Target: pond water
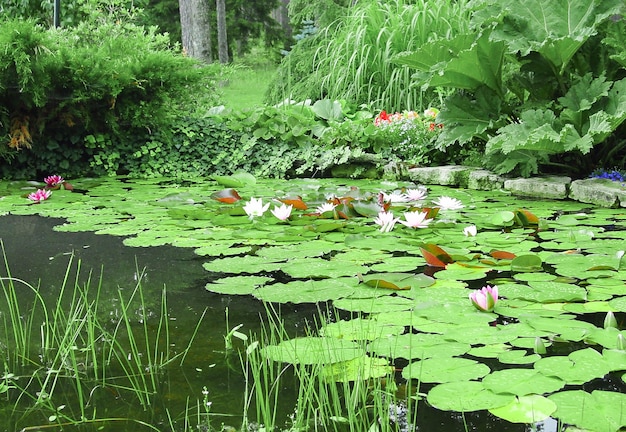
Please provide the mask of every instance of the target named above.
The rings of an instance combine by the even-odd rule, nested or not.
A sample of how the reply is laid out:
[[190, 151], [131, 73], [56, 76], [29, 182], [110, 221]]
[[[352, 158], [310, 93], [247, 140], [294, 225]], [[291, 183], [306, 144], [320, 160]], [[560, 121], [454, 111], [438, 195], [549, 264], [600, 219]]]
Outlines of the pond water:
[[[32, 206], [21, 196], [30, 184], [0, 183], [0, 215], [0, 235], [11, 276], [35, 285], [46, 302], [54, 306], [69, 266], [71, 279], [100, 286], [99, 313], [117, 317], [124, 302], [140, 282], [145, 300], [132, 308], [132, 323], [139, 328], [146, 321], [156, 333], [161, 317], [161, 291], [166, 288], [171, 351], [180, 352], [198, 329], [183, 364], [171, 363], [159, 377], [159, 389], [148, 410], [127, 398], [96, 390], [87, 405], [98, 405], [97, 417], [137, 419], [161, 430], [197, 430], [196, 424], [186, 424], [182, 413], [200, 411], [197, 404], [208, 398], [214, 425], [240, 426], [245, 384], [239, 353], [246, 343], [234, 337], [235, 350], [226, 350], [224, 335], [240, 323], [239, 333], [259, 335], [268, 302], [280, 308], [280, 320], [290, 337], [314, 335], [322, 312], [329, 335], [333, 324], [350, 322], [350, 318], [373, 316], [388, 325], [392, 319], [406, 332], [389, 335], [389, 341], [369, 340], [370, 352], [392, 359], [399, 384], [414, 376], [416, 368], [432, 368], [428, 360], [465, 359], [487, 369], [491, 376], [504, 369], [546, 371], [563, 368], [566, 363], [547, 364], [532, 350], [538, 340], [548, 349], [548, 356], [561, 359], [578, 352], [570, 364], [600, 370], [568, 376], [542, 371], [562, 383], [538, 395], [564, 394], [569, 391], [624, 393], [623, 375], [626, 365], [618, 344], [620, 329], [602, 327], [606, 312], [614, 312], [620, 327], [626, 307], [626, 285], [620, 253], [624, 248], [625, 210], [595, 209], [573, 202], [527, 202], [502, 194], [433, 187], [429, 197], [453, 196], [465, 203], [463, 209], [433, 215], [435, 221], [426, 229], [410, 229], [398, 223], [391, 233], [381, 233], [372, 221], [378, 209], [377, 190], [391, 191], [418, 185], [385, 182], [339, 181], [244, 182], [234, 186], [245, 199], [230, 205], [213, 198], [231, 197], [225, 188], [241, 178], [221, 182], [132, 181], [125, 179], [87, 179], [74, 181], [75, 192], [55, 191], [50, 199]], [[473, 409], [474, 398], [443, 408], [433, 389], [454, 391], [453, 384], [471, 382], [471, 387], [458, 386], [458, 393], [482, 393], [472, 386], [488, 373], [474, 375], [475, 365], [461, 364], [432, 373], [436, 376], [421, 383], [420, 392], [429, 395], [428, 403], [420, 402], [417, 417], [410, 430], [439, 430], [564, 431], [553, 410], [536, 422], [512, 423], [485, 409]], [[295, 213], [289, 223], [281, 223], [268, 214], [251, 222], [241, 207], [252, 196], [273, 197], [301, 197], [311, 208]], [[33, 409], [31, 400], [18, 404], [0, 402], [0, 431], [60, 423]], [[466, 295], [488, 283], [500, 285], [503, 297], [492, 314], [474, 310]], [[445, 270], [428, 266], [420, 247], [436, 243], [452, 257]], [[280, 389], [280, 414], [286, 421], [293, 410], [298, 387], [286, 385]], [[140, 430], [138, 424], [115, 421], [82, 425], [80, 430]], [[345, 197], [328, 216], [311, 210], [332, 197]], [[610, 425], [598, 430], [617, 430], [625, 419], [610, 412]], [[429, 354], [402, 352], [401, 344], [425, 346]], [[399, 216], [414, 205], [395, 201], [391, 208]], [[478, 227], [478, 236], [464, 236], [462, 229], [472, 223]], [[615, 411], [626, 405], [622, 399], [609, 399]], [[469, 369], [469, 378], [456, 378], [456, 370]], [[566, 408], [560, 423], [574, 423]], [[18, 282], [19, 295], [33, 295]], [[62, 400], [68, 412], [76, 401]], [[273, 357], [285, 355], [279, 343]], [[592, 346], [599, 358], [584, 350]], [[576, 404], [576, 394], [567, 395]], [[515, 394], [523, 399], [529, 392]], [[496, 325], [500, 335], [491, 333]]]

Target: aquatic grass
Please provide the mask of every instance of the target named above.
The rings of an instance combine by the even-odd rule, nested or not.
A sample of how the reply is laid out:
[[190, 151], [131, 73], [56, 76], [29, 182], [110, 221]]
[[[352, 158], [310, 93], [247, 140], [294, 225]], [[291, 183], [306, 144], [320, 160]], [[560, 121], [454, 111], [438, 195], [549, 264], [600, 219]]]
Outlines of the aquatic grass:
[[[99, 418], [96, 401], [98, 391], [115, 392], [120, 395], [130, 395], [145, 410], [150, 410], [152, 402], [162, 388], [162, 374], [168, 364], [179, 358], [183, 362], [196, 336], [204, 314], [199, 319], [186, 346], [173, 356], [170, 351], [169, 321], [166, 291], [162, 292], [156, 333], [152, 333], [152, 319], [146, 314], [148, 310], [142, 287], [142, 273], [128, 299], [119, 294], [120, 312], [113, 322], [99, 306], [102, 278], [92, 292], [91, 275], [82, 286], [79, 280], [81, 263], [73, 264], [74, 256], [70, 257], [62, 282], [50, 306], [38, 288], [12, 277], [4, 254], [7, 277], [0, 278], [4, 296], [0, 309], [0, 314], [4, 328], [0, 351], [5, 367], [0, 393], [12, 409], [11, 424], [17, 429], [21, 423], [33, 423], [43, 413], [50, 423], [60, 427], [70, 425], [112, 423], [127, 421], [159, 430], [140, 419]], [[16, 290], [25, 286], [30, 295], [17, 295]], [[133, 308], [144, 314], [137, 319], [132, 313]]]

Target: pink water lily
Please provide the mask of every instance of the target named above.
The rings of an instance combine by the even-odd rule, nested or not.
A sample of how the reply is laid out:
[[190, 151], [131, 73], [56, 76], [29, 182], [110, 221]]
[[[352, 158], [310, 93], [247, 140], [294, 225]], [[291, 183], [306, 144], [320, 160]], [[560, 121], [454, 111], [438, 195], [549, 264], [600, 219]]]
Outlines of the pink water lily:
[[464, 206], [463, 203], [458, 199], [446, 196], [442, 196], [432, 202], [443, 210], [459, 210], [465, 207]]
[[290, 217], [293, 207], [292, 205], [288, 205], [284, 204], [279, 207], [275, 205], [271, 212], [276, 218], [282, 221], [286, 220]]
[[411, 211], [413, 212], [404, 212], [405, 221], [399, 219], [399, 222], [408, 227], [413, 228], [427, 228], [429, 224], [434, 220], [432, 219], [427, 219], [428, 212]]
[[382, 211], [378, 213], [378, 216], [374, 219], [374, 223], [380, 226], [380, 232], [388, 232], [392, 231], [395, 225], [399, 220], [399, 218], [394, 217], [393, 212], [388, 212]]
[[40, 203], [42, 201], [46, 200], [51, 196], [52, 192], [48, 190], [40, 189], [36, 190], [38, 191], [33, 192], [28, 195], [28, 199], [36, 203]]
[[47, 177], [46, 178], [45, 176], [44, 181], [48, 187], [54, 187], [63, 184], [65, 180], [61, 176], [57, 175], [52, 175]]
[[480, 311], [489, 312], [493, 311], [494, 307], [498, 300], [498, 289], [497, 285], [492, 286], [486, 285], [482, 289], [474, 291], [469, 294], [469, 298], [474, 306]]
[[263, 205], [262, 199], [260, 197], [259, 199], [251, 198], [251, 200], [246, 203], [243, 208], [246, 213], [249, 217], [251, 219], [262, 216], [269, 209], [270, 203]]

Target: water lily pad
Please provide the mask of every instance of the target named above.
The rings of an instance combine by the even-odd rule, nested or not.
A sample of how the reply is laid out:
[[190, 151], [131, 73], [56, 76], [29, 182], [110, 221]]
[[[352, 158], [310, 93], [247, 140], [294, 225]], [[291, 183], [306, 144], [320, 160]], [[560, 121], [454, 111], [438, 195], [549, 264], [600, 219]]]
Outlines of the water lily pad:
[[350, 360], [326, 365], [322, 370], [321, 376], [327, 380], [338, 382], [364, 381], [373, 378], [378, 378], [388, 376], [394, 372], [394, 367], [385, 359], [376, 357], [374, 358], [364, 355]]
[[417, 361], [411, 363], [403, 369], [402, 374], [403, 378], [408, 379], [415, 379], [421, 382], [432, 383], [445, 383], [459, 381], [468, 381], [484, 377], [490, 372], [490, 368], [484, 364], [469, 359], [454, 357], [435, 357]]
[[245, 295], [250, 294], [260, 286], [273, 279], [269, 277], [259, 276], [236, 276], [232, 277], [220, 278], [214, 282], [206, 284], [205, 288], [209, 291], [222, 294], [237, 295]]
[[301, 337], [282, 341], [276, 345], [268, 345], [262, 349], [263, 355], [272, 360], [282, 362], [294, 364], [320, 364], [324, 365], [329, 364], [348, 361], [364, 355], [363, 350], [358, 344], [352, 341], [332, 338], [320, 337]]
[[270, 302], [285, 303], [315, 303], [330, 300], [334, 300], [347, 297], [354, 292], [354, 288], [357, 282], [356, 279], [346, 278], [339, 278], [331, 280], [296, 280], [286, 283], [281, 283], [267, 284], [254, 291], [253, 294], [258, 299]]
[[535, 369], [547, 376], [552, 376], [560, 378], [568, 384], [582, 384], [593, 379], [602, 377], [610, 372], [610, 368], [601, 354], [591, 348], [587, 348], [581, 350], [575, 351], [566, 356], [557, 356], [542, 358], [534, 364]]
[[580, 390], [573, 390], [569, 391], [559, 392], [547, 397], [557, 404], [557, 410], [554, 416], [564, 423], [572, 424], [596, 432], [615, 432], [626, 426], [626, 394], [607, 391], [596, 390], [590, 393]]
[[432, 388], [428, 393], [427, 399], [430, 404], [438, 409], [446, 411], [469, 412], [495, 408], [507, 405], [516, 399], [513, 395], [497, 394], [483, 387], [482, 383], [474, 381], [463, 381], [440, 384]]
[[333, 278], [345, 276], [355, 276], [358, 274], [366, 273], [369, 269], [367, 267], [348, 262], [336, 261], [330, 261], [312, 258], [298, 258], [289, 260], [279, 268], [284, 272], [295, 278]]
[[350, 320], [342, 320], [324, 325], [319, 332], [320, 336], [335, 337], [335, 338], [353, 340], [373, 340], [381, 338], [386, 338], [392, 335], [396, 335], [400, 334], [404, 331], [405, 325], [400, 324], [380, 322], [375, 318], [357, 318]]
[[374, 340], [368, 347], [368, 351], [373, 352], [379, 355], [391, 358], [417, 359], [422, 359], [436, 357], [451, 357], [464, 354], [470, 350], [470, 344], [446, 341], [445, 338], [439, 335], [427, 334], [403, 334], [405, 335], [391, 336]]
[[381, 296], [383, 297], [369, 298], [344, 298], [333, 302], [333, 304], [336, 308], [348, 311], [370, 313], [391, 312], [395, 312], [411, 310], [414, 306], [414, 301], [408, 298], [391, 296]]
[[489, 413], [513, 423], [535, 423], [546, 419], [552, 415], [557, 409], [556, 403], [546, 397], [534, 394], [535, 395], [522, 396], [517, 398], [509, 404], [501, 407], [489, 409]]
[[546, 376], [533, 369], [524, 369], [515, 368], [492, 372], [483, 378], [482, 382], [484, 387], [497, 393], [508, 393], [520, 396], [535, 394], [552, 393], [559, 390], [565, 386], [565, 382], [556, 377]]

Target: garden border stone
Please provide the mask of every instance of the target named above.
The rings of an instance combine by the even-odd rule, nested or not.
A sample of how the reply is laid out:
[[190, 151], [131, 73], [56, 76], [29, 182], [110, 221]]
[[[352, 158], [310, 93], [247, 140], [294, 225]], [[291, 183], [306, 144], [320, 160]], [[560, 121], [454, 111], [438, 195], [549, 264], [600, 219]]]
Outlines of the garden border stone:
[[514, 195], [535, 198], [560, 199], [570, 199], [609, 208], [626, 208], [626, 187], [619, 183], [604, 179], [585, 179], [572, 181], [571, 177], [561, 176], [542, 176], [531, 178], [506, 178], [487, 170], [477, 168], [453, 165], [437, 167], [430, 167], [410, 168], [406, 177], [410, 180], [425, 185], [434, 185], [453, 186], [479, 190], [507, 190]]

